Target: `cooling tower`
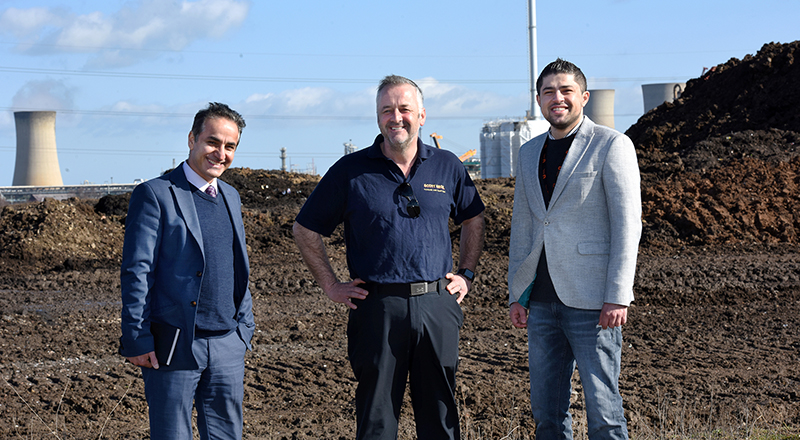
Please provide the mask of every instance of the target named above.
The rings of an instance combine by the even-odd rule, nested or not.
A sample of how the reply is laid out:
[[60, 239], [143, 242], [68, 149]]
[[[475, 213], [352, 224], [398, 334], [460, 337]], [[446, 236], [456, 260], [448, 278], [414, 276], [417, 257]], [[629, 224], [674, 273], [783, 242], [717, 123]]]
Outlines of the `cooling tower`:
[[644, 107], [644, 113], [646, 113], [665, 102], [671, 102], [679, 97], [685, 88], [685, 83], [658, 83], [656, 84], [643, 84], [642, 88]]
[[589, 100], [584, 109], [584, 114], [596, 123], [607, 127], [614, 128], [614, 101], [615, 91], [612, 89], [601, 89], [597, 90], [589, 90], [590, 94]]
[[15, 170], [12, 186], [62, 186], [63, 182], [60, 171], [56, 146], [55, 129], [56, 111], [27, 111], [25, 112], [14, 112], [15, 118], [17, 142]]

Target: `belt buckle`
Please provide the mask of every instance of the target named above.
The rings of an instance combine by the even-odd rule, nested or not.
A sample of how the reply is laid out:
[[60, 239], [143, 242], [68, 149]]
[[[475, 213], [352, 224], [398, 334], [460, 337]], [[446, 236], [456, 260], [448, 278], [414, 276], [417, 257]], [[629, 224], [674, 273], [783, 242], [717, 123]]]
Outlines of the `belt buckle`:
[[414, 296], [421, 295], [428, 293], [428, 283], [426, 282], [422, 282], [418, 283], [412, 283], [408, 286], [410, 286], [410, 293], [409, 291], [410, 296]]

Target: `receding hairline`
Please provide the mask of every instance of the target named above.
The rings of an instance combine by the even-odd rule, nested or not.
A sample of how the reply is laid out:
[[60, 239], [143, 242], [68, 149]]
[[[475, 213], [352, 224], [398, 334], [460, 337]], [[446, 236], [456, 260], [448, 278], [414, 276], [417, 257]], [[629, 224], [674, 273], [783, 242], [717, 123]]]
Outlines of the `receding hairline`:
[[421, 111], [424, 107], [424, 96], [420, 87], [411, 79], [397, 75], [388, 75], [381, 80], [377, 89], [376, 100], [376, 107], [380, 106], [380, 100], [383, 95], [388, 89], [405, 85], [408, 85], [413, 87], [416, 93], [417, 101]]

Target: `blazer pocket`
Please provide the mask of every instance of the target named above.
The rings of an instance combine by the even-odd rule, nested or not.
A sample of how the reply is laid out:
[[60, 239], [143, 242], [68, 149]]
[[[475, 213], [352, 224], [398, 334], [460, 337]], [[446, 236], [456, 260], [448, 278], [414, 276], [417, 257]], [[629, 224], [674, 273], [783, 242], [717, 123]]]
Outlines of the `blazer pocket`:
[[580, 194], [580, 203], [584, 202], [589, 196], [597, 181], [598, 171], [592, 171], [590, 172], [586, 172], [576, 173], [575, 176], [579, 186]]
[[578, 248], [579, 254], [585, 255], [604, 254], [609, 254], [610, 248], [610, 242], [582, 242], [578, 244]]

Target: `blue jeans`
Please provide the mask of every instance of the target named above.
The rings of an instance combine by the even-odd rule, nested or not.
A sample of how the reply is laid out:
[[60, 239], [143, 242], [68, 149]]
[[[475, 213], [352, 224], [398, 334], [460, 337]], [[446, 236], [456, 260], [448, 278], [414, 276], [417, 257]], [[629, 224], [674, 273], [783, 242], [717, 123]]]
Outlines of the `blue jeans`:
[[531, 384], [531, 407], [536, 426], [536, 440], [572, 439], [572, 418], [569, 412], [572, 374], [577, 364], [585, 395], [589, 439], [629, 439], [618, 384], [620, 368], [622, 336], [620, 327], [604, 330], [598, 326], [600, 311], [575, 309], [559, 303], [545, 303], [530, 301], [527, 324], [529, 343], [529, 364]]

